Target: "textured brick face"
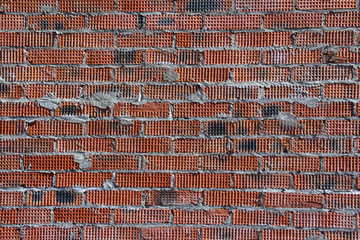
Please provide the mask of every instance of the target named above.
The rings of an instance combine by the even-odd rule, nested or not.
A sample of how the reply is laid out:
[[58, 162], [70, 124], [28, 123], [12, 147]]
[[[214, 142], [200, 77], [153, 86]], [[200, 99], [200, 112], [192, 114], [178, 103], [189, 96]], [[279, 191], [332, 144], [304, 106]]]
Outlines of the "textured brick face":
[[49, 239], [104, 240], [230, 240], [355, 240], [360, 239], [360, 100], [360, 10], [358, 0], [78, 0], [0, 0], [0, 239], [19, 240]]

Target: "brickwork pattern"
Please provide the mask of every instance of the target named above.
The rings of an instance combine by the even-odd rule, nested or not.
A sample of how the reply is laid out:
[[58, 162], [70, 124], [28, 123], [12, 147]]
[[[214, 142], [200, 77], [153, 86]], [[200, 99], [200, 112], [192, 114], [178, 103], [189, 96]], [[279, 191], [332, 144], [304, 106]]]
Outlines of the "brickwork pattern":
[[360, 57], [360, 0], [68, 0], [0, 0], [0, 238], [10, 240], [60, 239], [109, 240], [123, 239], [196, 240], [230, 239], [235, 240], [356, 240], [360, 239]]

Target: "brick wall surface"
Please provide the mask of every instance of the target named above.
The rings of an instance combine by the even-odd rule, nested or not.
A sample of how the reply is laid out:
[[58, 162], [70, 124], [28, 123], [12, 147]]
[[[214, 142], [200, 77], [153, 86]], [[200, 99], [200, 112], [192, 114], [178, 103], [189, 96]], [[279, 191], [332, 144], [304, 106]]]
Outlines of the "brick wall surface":
[[12, 240], [59, 239], [109, 240], [120, 239], [198, 240], [202, 239], [265, 240], [360, 240], [360, 206], [360, 21], [359, 0], [7, 0], [0, 1], [0, 239]]

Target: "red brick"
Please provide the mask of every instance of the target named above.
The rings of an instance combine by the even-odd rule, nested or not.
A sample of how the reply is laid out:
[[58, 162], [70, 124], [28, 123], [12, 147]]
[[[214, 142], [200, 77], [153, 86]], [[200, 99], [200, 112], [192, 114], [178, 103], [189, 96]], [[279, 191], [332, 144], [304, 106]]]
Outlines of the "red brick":
[[360, 172], [360, 157], [341, 156], [339, 157], [325, 157], [324, 160], [324, 171], [327, 172]]
[[101, 1], [93, 0], [81, 0], [71, 1], [63, 0], [59, 0], [59, 7], [61, 12], [111, 12], [115, 10], [115, 1], [113, 0], [105, 0]]
[[115, 82], [162, 82], [166, 81], [162, 78], [166, 72], [166, 68], [157, 68], [153, 67], [149, 68], [137, 67], [122, 67], [120, 68], [116, 68], [115, 71]]
[[298, 0], [296, 4], [296, 9], [306, 10], [313, 9], [355, 9], [356, 7], [356, 0], [331, 0], [327, 1], [317, 0], [310, 2], [309, 2], [305, 0]]
[[174, 217], [174, 224], [200, 224], [213, 225], [224, 224], [228, 221], [230, 216], [229, 212], [230, 211], [226, 209], [222, 209], [200, 210], [179, 210], [177, 209], [173, 211]]
[[231, 46], [232, 44], [232, 34], [230, 33], [207, 33], [203, 32], [205, 33], [177, 33], [176, 36], [176, 46], [186, 48], [199, 47], [209, 48], [214, 47], [220, 47]]
[[88, 48], [109, 48], [114, 47], [114, 34], [110, 33], [67, 33], [59, 35], [59, 46], [62, 47], [67, 48], [71, 47]]
[[289, 46], [293, 45], [293, 37], [291, 32], [245, 32], [243, 33], [237, 33], [235, 38], [236, 42], [239, 47], [259, 47], [280, 46]]
[[264, 229], [266, 230], [262, 230], [262, 233], [263, 239], [270, 240], [286, 239], [297, 240], [302, 240], [307, 239], [313, 237], [317, 237], [321, 239], [322, 235], [320, 231], [318, 230], [312, 230], [292, 229]]
[[85, 27], [85, 17], [83, 16], [61, 15], [31, 15], [33, 16], [29, 16], [28, 21], [29, 19], [28, 27], [29, 25], [29, 30], [77, 30], [84, 29]]
[[109, 68], [85, 68], [69, 67], [66, 67], [62, 68], [56, 68], [56, 81], [61, 82], [110, 82], [111, 80], [111, 69]]
[[204, 63], [209, 65], [224, 64], [259, 64], [261, 60], [260, 51], [258, 50], [221, 50], [217, 51], [207, 50], [205, 51], [204, 52]]
[[82, 104], [70, 102], [62, 102], [58, 108], [54, 110], [54, 115], [57, 116], [74, 116], [95, 117], [109, 117], [111, 113], [110, 108], [110, 107], [103, 109], [87, 104]]
[[138, 64], [142, 62], [142, 51], [130, 50], [114, 50], [116, 51], [108, 50], [88, 50], [87, 53], [86, 59], [86, 63], [90, 65], [94, 65], [115, 64]]
[[322, 134], [323, 121], [321, 120], [299, 120], [298, 122], [299, 126], [297, 127], [291, 128], [287, 128], [283, 126], [282, 127], [281, 120], [279, 120], [268, 119], [263, 121], [263, 130], [265, 134], [287, 135], [309, 135]]
[[200, 64], [201, 62], [201, 53], [197, 50], [177, 50], [173, 51], [153, 50], [146, 50], [146, 60], [144, 60], [148, 63], [155, 64], [161, 63], [178, 64], [186, 64], [191, 65]]
[[216, 170], [229, 171], [256, 171], [258, 168], [258, 157], [254, 156], [241, 156], [221, 155], [215, 155], [211, 156], [202, 156], [201, 159], [201, 167], [203, 170], [218, 171]]
[[179, 78], [178, 81], [181, 82], [224, 82], [228, 80], [230, 76], [230, 69], [228, 68], [177, 68], [176, 67], [175, 72], [179, 74]]
[[128, 34], [124, 33], [126, 34], [119, 34], [117, 38], [117, 46], [120, 47], [172, 47], [174, 34], [172, 33], [150, 33], [152, 34], [138, 33]]
[[132, 122], [133, 123], [129, 125], [127, 124], [122, 124], [121, 121], [92, 121], [87, 123], [87, 131], [89, 135], [138, 135], [141, 130], [142, 126], [142, 122], [138, 121]]
[[32, 64], [81, 64], [83, 63], [84, 55], [84, 51], [82, 50], [29, 50], [28, 57], [28, 61]]
[[91, 16], [89, 17], [87, 22], [87, 26], [89, 29], [100, 30], [122, 29], [133, 29], [137, 28], [137, 19], [136, 15], [132, 15], [127, 14], [123, 15], [107, 15]]
[[265, 207], [270, 208], [322, 208], [323, 206], [323, 195], [319, 194], [313, 194], [291, 193], [265, 193], [264, 202]]
[[326, 196], [325, 194], [326, 208], [331, 209], [344, 209], [342, 208], [350, 209], [348, 208], [358, 209], [360, 206], [360, 195], [356, 194], [327, 194]]
[[25, 53], [24, 49], [0, 49], [0, 63], [3, 64], [12, 63], [10, 64], [17, 63], [25, 63]]
[[321, 101], [317, 107], [308, 107], [305, 105], [298, 103], [294, 103], [293, 109], [295, 115], [298, 117], [349, 117], [353, 116], [353, 103], [347, 102], [329, 102], [323, 103]]
[[341, 49], [331, 50], [326, 50], [324, 54], [324, 61], [327, 63], [359, 63], [360, 61], [360, 53], [358, 48], [353, 49], [349, 48], [339, 48]]
[[160, 117], [164, 118], [169, 116], [169, 103], [148, 102], [141, 105], [128, 103], [121, 103], [115, 104], [114, 109], [114, 116], [121, 116], [142, 117]]
[[19, 139], [13, 139], [3, 140], [5, 139], [0, 140], [0, 152], [5, 153], [31, 153], [35, 152], [40, 153], [53, 152], [54, 150], [54, 139], [44, 139], [46, 138], [39, 139], [25, 138], [21, 138]]
[[326, 238], [330, 240], [342, 239], [356, 239], [360, 238], [360, 232], [358, 231], [324, 231], [323, 233]]
[[170, 151], [171, 145], [171, 140], [168, 138], [117, 138], [116, 141], [116, 145], [115, 150], [116, 152], [137, 153], [149, 153], [153, 152], [166, 153]]
[[228, 116], [230, 113], [230, 104], [228, 103], [204, 103], [202, 104], [198, 103], [193, 102], [189, 103], [184, 103], [174, 104], [173, 109], [174, 107], [174, 117], [211, 117]]
[[149, 239], [158, 240], [167, 239], [188, 240], [198, 240], [199, 238], [199, 229], [197, 228], [183, 227], [153, 227], [149, 228], [143, 228], [142, 231], [142, 235], [144, 239]]
[[281, 112], [285, 112], [289, 113], [290, 111], [290, 104], [286, 102], [278, 102], [268, 103], [261, 105], [259, 103], [253, 102], [249, 103], [241, 102], [237, 102], [233, 104], [233, 113], [234, 117], [248, 118], [257, 117], [267, 117], [276, 116]]
[[321, 189], [342, 190], [350, 190], [352, 187], [353, 177], [351, 176], [335, 175], [321, 175], [298, 174], [294, 175], [294, 188], [297, 189]]
[[286, 153], [290, 151], [291, 149], [291, 142], [289, 138], [244, 138], [240, 139], [235, 139], [233, 140], [234, 144], [234, 152], [239, 153], [250, 153], [254, 152], [259, 153], [259, 152], [274, 153]]
[[198, 170], [199, 161], [197, 156], [157, 156], [149, 155], [143, 157], [143, 168], [145, 168], [149, 170], [173, 170], [180, 171], [189, 170], [194, 171]]
[[6, 155], [2, 154], [1, 156], [0, 154], [0, 170], [16, 170], [20, 169], [20, 165], [21, 157], [20, 155]]
[[30, 123], [27, 130], [29, 135], [58, 135], [56, 136], [63, 135], [80, 135], [84, 134], [84, 130], [82, 124], [64, 121], [37, 121]]
[[204, 197], [203, 203], [204, 205], [217, 206], [260, 206], [261, 204], [261, 193], [259, 192], [251, 192], [229, 191], [206, 191], [205, 190], [203, 199]]
[[84, 227], [84, 240], [88, 240], [109, 239], [118, 240], [125, 239], [139, 239], [140, 237], [140, 228], [130, 227], [103, 227], [88, 226]]
[[3, 11], [10, 12], [51, 12], [55, 11], [56, 5], [56, 0], [42, 0], [22, 1], [6, 1], [6, 0], [1, 2]]
[[0, 205], [3, 206], [20, 206], [24, 205], [23, 202], [24, 197], [24, 193], [20, 192], [9, 192], [1, 191], [0, 194]]
[[298, 67], [294, 67], [293, 70], [293, 77], [294, 81], [300, 82], [307, 81], [309, 82], [316, 81], [341, 80], [351, 80], [352, 78], [352, 68], [350, 67], [336, 66], [321, 66], [311, 67], [305, 66], [302, 66]]
[[158, 187], [170, 187], [171, 183], [171, 174], [169, 173], [131, 173], [127, 172], [129, 173], [117, 173], [116, 176], [116, 184], [120, 187], [132, 187], [136, 188], [143, 187], [151, 187], [149, 188]]
[[51, 85], [45, 84], [47, 85], [37, 84], [30, 84], [32, 85], [27, 85], [25, 89], [25, 94], [27, 98], [32, 99], [38, 99], [50, 94], [53, 94], [55, 97], [65, 99], [69, 99], [78, 98], [80, 95], [81, 88], [80, 86], [70, 85]]
[[322, 53], [320, 50], [298, 49], [292, 49], [288, 50], [271, 50], [265, 51], [264, 55], [265, 59], [265, 64], [295, 64], [316, 63], [322, 63]]
[[80, 151], [88, 151], [113, 152], [113, 139], [105, 138], [76, 138], [72, 139], [59, 139], [57, 142], [57, 148], [58, 152]]
[[4, 102], [0, 103], [0, 116], [9, 116], [18, 117], [25, 116], [27, 117], [32, 116], [50, 116], [51, 112], [47, 109], [38, 105], [37, 103], [33, 102], [21, 103], [7, 102]]
[[175, 139], [174, 142], [174, 152], [177, 153], [230, 153], [230, 144], [229, 139], [225, 138], [221, 138], [213, 139], [215, 140], [200, 138], [202, 139]]
[[155, 1], [139, 0], [133, 1], [135, 0], [129, 0], [125, 1], [119, 1], [118, 4], [118, 11], [121, 12], [163, 12], [172, 11], [174, 7], [174, 2], [170, 0]]
[[205, 96], [206, 96], [206, 99], [211, 100], [229, 100], [248, 99], [257, 99], [259, 90], [258, 87], [246, 87], [241, 88], [224, 86], [214, 86], [212, 87], [204, 87], [203, 91]]
[[98, 172], [100, 173], [84, 172], [67, 172], [65, 173], [57, 173], [56, 178], [56, 186], [59, 187], [72, 187], [76, 186], [89, 187], [102, 187], [104, 182], [108, 179], [112, 179], [112, 174], [110, 173]]
[[54, 209], [54, 221], [57, 222], [64, 223], [68, 222], [75, 223], [97, 223], [95, 224], [104, 223], [109, 223], [110, 221], [110, 209], [106, 208], [68, 208], [70, 209], [62, 208], [56, 208], [58, 209]]
[[290, 219], [291, 215], [290, 212], [285, 212], [281, 213], [264, 211], [259, 210], [257, 211], [251, 211], [235, 210], [233, 214], [233, 224], [238, 225], [249, 225], [253, 226], [260, 225], [264, 225], [269, 226], [267, 225], [282, 226], [290, 226]]
[[262, 188], [279, 189], [284, 189], [282, 188], [289, 189], [291, 186], [291, 175], [289, 174], [235, 174], [234, 177], [234, 188], [249, 189], [255, 188], [256, 189]]
[[352, 139], [346, 138], [312, 138], [300, 139], [296, 138], [298, 139], [294, 139], [293, 146], [293, 152], [296, 153], [350, 153], [352, 150]]
[[354, 45], [354, 32], [352, 31], [330, 31], [318, 33], [319, 32], [310, 32], [306, 31], [308, 32], [304, 32], [296, 34], [296, 45], [301, 46], [308, 46], [324, 44], [325, 45]]
[[31, 155], [29, 156], [24, 156], [23, 164], [25, 169], [30, 170], [75, 170], [79, 168], [78, 163], [74, 163], [74, 157], [71, 155], [53, 155], [45, 156]]
[[147, 191], [145, 194], [146, 198], [145, 205], [148, 206], [173, 206], [194, 205], [198, 205], [200, 202], [201, 196], [201, 192], [190, 191], [178, 190], [163, 190], [159, 191]]
[[356, 99], [360, 98], [360, 85], [352, 84], [328, 84], [324, 86], [325, 97], [329, 98], [338, 99]]
[[108, 191], [88, 191], [86, 195], [86, 201], [91, 204], [102, 205], [141, 205], [142, 197], [142, 192], [138, 191], [114, 191], [110, 190]]
[[31, 32], [33, 33], [23, 32], [4, 32], [0, 33], [0, 46], [3, 47], [53, 47], [55, 43], [55, 35], [48, 33], [37, 33]]
[[200, 93], [200, 88], [199, 86], [177, 85], [147, 85], [143, 87], [142, 95], [144, 99], [166, 100], [190, 100], [194, 96], [198, 96], [202, 93]]
[[13, 84], [0, 83], [0, 98], [5, 99], [20, 99], [23, 95], [23, 88], [21, 85]]
[[238, 228], [230, 227], [226, 228], [220, 227], [222, 228], [208, 227], [203, 227], [202, 230], [203, 238], [201, 239], [220, 239], [227, 236], [231, 236], [234, 239], [242, 240], [257, 239], [259, 238], [259, 234], [255, 229], [243, 228]]
[[180, 188], [229, 188], [230, 186], [230, 181], [231, 175], [229, 174], [225, 174], [205, 173], [176, 173], [175, 176], [175, 187]]
[[25, 16], [19, 15], [0, 15], [0, 30], [18, 30], [25, 29]]
[[115, 214], [114, 221], [115, 223], [126, 224], [131, 224], [152, 223], [170, 223], [170, 210], [168, 209], [136, 209], [132, 210], [126, 209], [115, 209]]
[[195, 135], [195, 136], [200, 134], [200, 121], [181, 121], [174, 120], [170, 121], [159, 121], [145, 122], [145, 135], [156, 135], [154, 136], [163, 135], [177, 135], [190, 136]]
[[296, 172], [300, 171], [305, 172], [315, 172], [320, 170], [320, 158], [318, 157], [308, 157], [300, 156], [302, 157], [294, 156], [266, 156], [262, 158], [262, 169], [269, 171], [292, 171]]
[[328, 12], [330, 13], [326, 14], [325, 25], [328, 27], [360, 27], [360, 21], [359, 16], [360, 16], [359, 12]]
[[254, 0], [236, 0], [236, 9], [245, 12], [272, 12], [285, 11], [289, 11], [293, 10], [293, 1], [289, 0], [274, 0], [270, 1]]
[[38, 224], [51, 223], [51, 210], [49, 209], [35, 208], [37, 209], [27, 209], [18, 208], [14, 209], [1, 209], [0, 212], [0, 223], [5, 224]]
[[281, 13], [279, 14], [266, 14], [264, 17], [264, 27], [267, 28], [283, 28], [287, 29], [294, 28], [312, 28], [321, 27], [322, 23], [322, 14], [320, 13]]
[[248, 67], [246, 68], [234, 68], [233, 70], [234, 78], [234, 82], [258, 82], [262, 81], [271, 82], [288, 82], [290, 79], [290, 69], [288, 68], [270, 67]]
[[50, 239], [55, 237], [65, 239], [71, 239], [71, 237], [78, 238], [80, 238], [81, 233], [80, 235], [81, 228], [79, 227], [64, 228], [55, 226], [43, 226], [39, 227], [24, 227], [23, 230], [23, 238], [24, 240], [43, 239]]
[[5, 81], [10, 82], [22, 82], [26, 81], [27, 82], [37, 81], [46, 82], [50, 82], [54, 81], [54, 68], [52, 67], [30, 67], [16, 66], [14, 67], [0, 67], [0, 75]]
[[92, 155], [88, 157], [91, 161], [91, 167], [88, 169], [101, 170], [117, 169], [122, 170], [126, 169], [129, 170], [137, 170], [138, 168], [138, 158], [134, 156], [126, 155], [106, 155], [103, 154], [99, 155]]
[[10, 121], [6, 121], [0, 120], [0, 135], [19, 135], [24, 133], [25, 131], [25, 121], [16, 120]]
[[173, 14], [169, 15], [148, 15], [146, 18], [146, 26], [148, 29], [155, 30], [182, 30], [201, 29], [202, 25], [202, 16], [200, 15], [176, 15]]
[[205, 25], [204, 27], [208, 30], [232, 30], [253, 29], [260, 29], [261, 25], [261, 16], [259, 15], [220, 15], [222, 16], [216, 15], [207, 15], [209, 16], [205, 16]]
[[26, 199], [26, 205], [29, 206], [51, 206], [72, 205], [81, 205], [83, 201], [83, 198], [81, 194], [78, 194], [73, 191], [61, 190], [59, 191], [45, 191], [47, 192], [39, 191], [34, 191], [28, 192]]
[[325, 126], [325, 130], [327, 135], [358, 135], [360, 127], [360, 121], [356, 120], [348, 121], [350, 120], [327, 120]]
[[295, 212], [293, 216], [294, 220], [294, 226], [297, 227], [302, 227], [323, 228], [353, 228], [353, 216], [349, 214], [338, 213], [334, 212]]

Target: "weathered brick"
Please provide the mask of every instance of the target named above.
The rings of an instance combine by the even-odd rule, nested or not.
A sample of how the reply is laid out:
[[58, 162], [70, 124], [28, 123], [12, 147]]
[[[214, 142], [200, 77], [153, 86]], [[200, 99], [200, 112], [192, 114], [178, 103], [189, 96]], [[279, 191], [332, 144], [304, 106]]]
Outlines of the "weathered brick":
[[119, 1], [118, 4], [118, 11], [123, 12], [165, 12], [172, 11], [174, 7], [174, 2], [170, 0], [155, 1], [139, 0], [134, 1], [130, 0], [126, 0], [128, 1]]
[[143, 167], [149, 170], [174, 170], [178, 171], [185, 170], [191, 170], [193, 171], [198, 170], [199, 161], [197, 156], [158, 156], [148, 155], [143, 157]]
[[60, 223], [70, 222], [73, 223], [109, 223], [110, 221], [110, 209], [106, 208], [58, 208], [54, 209], [54, 221]]
[[291, 175], [289, 174], [238, 174], [234, 175], [234, 188], [249, 189], [256, 188], [254, 189], [264, 188], [277, 189], [281, 188], [284, 189], [289, 189], [291, 186]]
[[228, 103], [207, 103], [201, 104], [192, 102], [190, 103], [184, 103], [174, 104], [174, 117], [217, 117], [222, 115], [225, 116], [230, 114], [230, 104]]
[[109, 48], [114, 47], [114, 34], [110, 33], [67, 33], [59, 35], [59, 46], [65, 48], [77, 47], [78, 48]]
[[195, 136], [200, 134], [200, 121], [181, 121], [174, 120], [170, 121], [157, 121], [145, 122], [145, 135], [156, 135], [154, 136], [163, 135], [174, 135]]
[[125, 238], [132, 239], [139, 239], [140, 237], [140, 228], [130, 227], [103, 227], [89, 226], [85, 226], [84, 229], [84, 240], [93, 240], [110, 238], [111, 239], [127, 239]]
[[285, 11], [289, 11], [293, 10], [293, 2], [290, 0], [275, 0], [271, 1], [253, 0], [236, 0], [236, 9], [245, 12], [272, 12]]

